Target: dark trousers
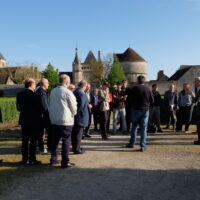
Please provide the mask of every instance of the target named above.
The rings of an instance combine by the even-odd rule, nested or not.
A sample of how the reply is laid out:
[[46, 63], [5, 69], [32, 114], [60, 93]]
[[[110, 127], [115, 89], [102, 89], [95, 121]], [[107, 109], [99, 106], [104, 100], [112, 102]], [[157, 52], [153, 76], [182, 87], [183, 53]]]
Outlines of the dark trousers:
[[51, 155], [51, 161], [52, 163], [57, 161], [58, 154], [58, 150], [59, 142], [62, 138], [62, 165], [64, 165], [68, 163], [69, 161], [69, 157], [71, 141], [72, 126], [65, 126], [53, 125], [52, 128], [53, 129], [52, 133], [52, 137], [53, 141]]
[[97, 130], [98, 129], [99, 117], [99, 107], [98, 106], [94, 106], [92, 112], [93, 110], [93, 115], [94, 125], [94, 129]]
[[173, 127], [175, 128], [177, 122], [176, 111], [177, 110], [171, 110], [169, 107], [166, 111], [167, 119], [167, 127], [169, 127], [171, 125], [175, 126]]
[[152, 106], [154, 107], [150, 108], [149, 114], [148, 127], [150, 129], [155, 126], [159, 129], [161, 128], [160, 125], [160, 107], [158, 106]]
[[197, 128], [198, 138], [199, 143], [200, 141], [200, 115], [196, 115], [196, 122]]
[[108, 117], [107, 122], [106, 128], [108, 132], [110, 129], [110, 124], [111, 112], [113, 111], [109, 110], [106, 112], [108, 112], [107, 117]]
[[84, 134], [89, 134], [91, 123], [92, 118], [92, 114], [90, 110], [89, 113], [89, 124], [85, 129]]
[[105, 137], [107, 134], [107, 129], [108, 115], [109, 111], [101, 111], [101, 133], [102, 137]]
[[177, 112], [177, 124], [176, 129], [178, 130], [182, 130], [182, 125], [186, 124], [185, 125], [185, 131], [188, 131], [192, 116], [193, 108], [193, 106], [188, 106], [186, 107], [180, 106], [178, 111]]
[[72, 133], [72, 148], [73, 152], [80, 152], [81, 150], [80, 145], [81, 147], [81, 142], [84, 130], [84, 127], [80, 126], [76, 123], [75, 123]]
[[31, 161], [35, 161], [36, 159], [36, 147], [37, 135], [35, 129], [31, 128], [33, 127], [25, 126], [23, 126], [21, 127], [22, 131], [22, 149], [21, 147], [22, 153], [22, 159], [24, 162]]
[[131, 108], [129, 107], [124, 108], [126, 109], [126, 117], [127, 131], [129, 132], [130, 131], [131, 123]]
[[44, 143], [45, 137], [44, 139], [45, 134], [45, 130], [47, 134], [47, 144], [48, 150], [51, 150], [52, 142], [52, 128], [50, 124], [46, 124], [45, 126], [42, 126], [38, 128], [38, 135], [37, 139], [39, 150], [42, 151], [44, 150]]

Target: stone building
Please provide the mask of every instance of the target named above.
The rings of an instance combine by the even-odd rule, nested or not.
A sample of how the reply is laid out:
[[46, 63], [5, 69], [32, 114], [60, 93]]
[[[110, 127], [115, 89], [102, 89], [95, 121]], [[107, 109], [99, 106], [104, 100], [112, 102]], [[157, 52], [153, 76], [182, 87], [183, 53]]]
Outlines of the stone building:
[[7, 63], [3, 55], [0, 53], [0, 68], [2, 68], [7, 67]]
[[133, 49], [129, 48], [123, 53], [121, 54], [115, 54], [119, 60], [120, 63], [124, 71], [128, 81], [130, 82], [128, 83], [134, 83], [137, 81], [137, 77], [140, 75], [142, 75], [146, 77], [147, 79], [147, 62], [136, 52]]
[[[166, 75], [165, 76], [163, 71], [159, 71], [157, 80], [153, 80], [146, 83], [151, 87], [152, 84], [157, 84], [159, 88], [160, 93], [163, 94], [164, 94], [165, 91], [168, 90], [170, 84], [172, 84], [172, 83], [176, 85], [177, 91], [181, 91], [183, 87], [183, 84], [186, 83], [190, 84], [191, 88], [192, 91], [195, 92], [195, 79], [196, 77], [200, 77], [200, 65], [181, 65], [179, 69], [170, 77], [168, 78]], [[162, 73], [162, 77], [161, 75]]]
[[96, 61], [101, 61], [100, 51], [98, 51], [98, 60], [97, 60], [92, 51], [89, 51], [84, 62], [81, 62], [81, 61], [78, 54], [78, 50], [76, 47], [76, 52], [74, 60], [72, 64], [73, 76], [73, 80], [72, 82], [76, 85], [83, 79], [91, 83], [94, 83], [95, 81], [95, 79], [92, 73], [92, 61], [98, 62]]
[[0, 85], [8, 85], [23, 84], [25, 79], [31, 77], [35, 79], [38, 83], [42, 76], [42, 74], [38, 69], [37, 67], [33, 66], [16, 66], [14, 67], [8, 66], [6, 60], [0, 52]]

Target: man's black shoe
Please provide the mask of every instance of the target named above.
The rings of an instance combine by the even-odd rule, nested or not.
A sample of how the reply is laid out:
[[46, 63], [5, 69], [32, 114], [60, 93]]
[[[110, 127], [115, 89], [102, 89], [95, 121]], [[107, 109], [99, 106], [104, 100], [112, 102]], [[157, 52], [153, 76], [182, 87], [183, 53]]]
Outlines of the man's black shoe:
[[67, 164], [63, 164], [62, 163], [61, 168], [65, 168], [74, 167], [76, 165], [74, 163], [68, 162]]
[[43, 163], [40, 161], [34, 160], [36, 161], [29, 161], [29, 165], [41, 165]]
[[146, 151], [146, 147], [141, 147], [140, 151], [142, 152]]
[[89, 134], [85, 134], [85, 137], [91, 138], [91, 135]]
[[61, 163], [60, 162], [60, 161], [50, 161], [50, 165], [52, 166], [56, 166]]
[[79, 151], [76, 151], [73, 153], [77, 155], [78, 154], [84, 154], [86, 152], [83, 150]]
[[127, 148], [134, 148], [134, 146], [129, 143], [126, 145], [124, 146]]
[[163, 132], [161, 128], [160, 128], [156, 131], [162, 133]]
[[194, 141], [194, 145], [200, 145], [200, 141]]

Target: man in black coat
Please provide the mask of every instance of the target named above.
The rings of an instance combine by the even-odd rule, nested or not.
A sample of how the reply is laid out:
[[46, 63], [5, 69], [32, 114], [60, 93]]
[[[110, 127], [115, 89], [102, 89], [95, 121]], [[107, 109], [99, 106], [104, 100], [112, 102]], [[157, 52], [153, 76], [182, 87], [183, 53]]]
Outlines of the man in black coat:
[[89, 114], [89, 124], [85, 129], [84, 134], [85, 132], [84, 136], [89, 138], [91, 137], [90, 133], [90, 129], [92, 117], [92, 109], [94, 105], [94, 95], [90, 92], [91, 88], [91, 85], [88, 83], [87, 85], [86, 92], [85, 92], [88, 98], [89, 103], [89, 107], [91, 108], [88, 108]]
[[49, 86], [49, 83], [47, 79], [43, 78], [42, 78], [40, 82], [40, 86], [35, 93], [36, 94], [37, 102], [39, 106], [38, 118], [40, 119], [40, 123], [38, 125], [38, 143], [39, 149], [41, 153], [47, 153], [47, 149], [45, 148], [44, 147], [44, 138], [45, 128], [48, 136], [47, 139], [47, 143], [48, 151], [51, 151], [51, 142], [52, 144], [51, 137], [51, 126], [49, 116], [49, 112], [48, 97], [47, 90]]
[[88, 109], [90, 108], [89, 101], [85, 92], [87, 86], [87, 82], [83, 80], [81, 81], [80, 81], [77, 89], [75, 90], [74, 94], [76, 98], [77, 104], [77, 113], [75, 116], [75, 120], [74, 127], [72, 133], [72, 149], [75, 155], [76, 154], [83, 154], [84, 152], [81, 148], [81, 142], [84, 130], [88, 125], [89, 123], [89, 111]]
[[126, 147], [131, 148], [133, 148], [136, 142], [137, 130], [138, 124], [140, 127], [141, 138], [140, 143], [141, 148], [140, 150], [141, 152], [145, 151], [146, 147], [146, 143], [147, 129], [149, 113], [149, 109], [152, 105], [154, 101], [153, 97], [152, 92], [148, 87], [144, 85], [145, 81], [145, 77], [143, 76], [137, 76], [138, 84], [132, 88], [131, 94], [132, 110], [132, 115], [131, 120], [132, 118], [132, 124], [131, 137], [129, 142], [126, 146]]
[[27, 165], [28, 161], [30, 165], [40, 164], [41, 162], [36, 160], [36, 149], [37, 131], [36, 126], [39, 122], [38, 115], [37, 116], [38, 111], [38, 107], [35, 93], [34, 92], [36, 85], [34, 79], [30, 78], [25, 81], [25, 90], [17, 94], [17, 110], [21, 112], [20, 113], [19, 124], [21, 125], [22, 133], [22, 163]]

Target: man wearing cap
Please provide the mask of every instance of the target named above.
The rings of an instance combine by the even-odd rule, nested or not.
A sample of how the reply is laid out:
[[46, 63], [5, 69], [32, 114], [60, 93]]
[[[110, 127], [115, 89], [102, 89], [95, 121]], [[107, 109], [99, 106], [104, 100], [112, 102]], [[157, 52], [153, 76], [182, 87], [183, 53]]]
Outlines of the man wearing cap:
[[195, 80], [196, 92], [196, 96], [195, 100], [196, 106], [196, 123], [197, 127], [198, 139], [197, 141], [194, 141], [195, 146], [196, 145], [200, 145], [200, 77], [197, 77]]

